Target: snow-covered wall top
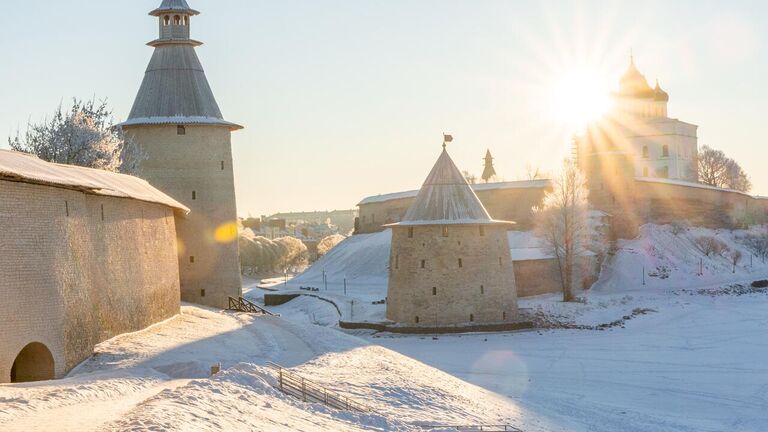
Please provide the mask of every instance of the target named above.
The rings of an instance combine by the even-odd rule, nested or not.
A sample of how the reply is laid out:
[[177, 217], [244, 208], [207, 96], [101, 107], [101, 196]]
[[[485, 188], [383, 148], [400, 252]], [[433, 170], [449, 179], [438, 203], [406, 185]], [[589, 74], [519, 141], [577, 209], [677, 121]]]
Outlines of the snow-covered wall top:
[[[480, 191], [502, 189], [511, 189], [534, 188], [542, 189], [550, 186], [551, 180], [546, 179], [542, 180], [535, 180], [517, 181], [477, 184], [470, 185], [475, 192]], [[358, 205], [362, 205], [389, 201], [399, 199], [416, 197], [418, 190], [407, 191], [371, 196], [364, 198]]]
[[71, 188], [98, 195], [128, 198], [165, 205], [188, 213], [190, 209], [152, 186], [144, 180], [136, 177], [102, 170], [47, 162], [28, 154], [0, 149], [0, 179], [4, 179], [29, 183]]
[[[657, 183], [675, 185], [686, 187], [688, 187], [713, 190], [723, 192], [730, 192], [740, 194], [745, 196], [752, 197], [750, 194], [732, 189], [720, 188], [705, 184], [677, 179], [646, 177], [635, 177], [636, 181], [651, 183]], [[761, 197], [756, 197], [758, 199], [764, 199]]]

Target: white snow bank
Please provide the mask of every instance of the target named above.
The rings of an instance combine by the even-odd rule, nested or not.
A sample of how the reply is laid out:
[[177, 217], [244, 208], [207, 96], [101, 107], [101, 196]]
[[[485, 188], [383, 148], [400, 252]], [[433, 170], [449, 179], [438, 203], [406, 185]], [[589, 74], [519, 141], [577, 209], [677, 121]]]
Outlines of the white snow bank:
[[[748, 233], [766, 232], [764, 227], [755, 227], [748, 231], [715, 230], [696, 227], [690, 227], [676, 233], [676, 229], [671, 226], [662, 226], [650, 224], [641, 227], [639, 238], [631, 240], [619, 240], [617, 252], [609, 257], [604, 264], [599, 280], [593, 287], [594, 291], [612, 293], [714, 286], [731, 282], [750, 281], [768, 276], [768, 264], [755, 257], [750, 258], [751, 253], [738, 239]], [[738, 250], [744, 255], [734, 270], [727, 254], [706, 256], [694, 243], [698, 237], [715, 237], [724, 243], [731, 251]]]
[[67, 165], [46, 162], [32, 155], [8, 150], [0, 150], [0, 179], [5, 178], [17, 181], [79, 189], [93, 194], [134, 199], [161, 204], [181, 210], [187, 214], [190, 210], [185, 206], [152, 186], [143, 179], [123, 174], [96, 169]]

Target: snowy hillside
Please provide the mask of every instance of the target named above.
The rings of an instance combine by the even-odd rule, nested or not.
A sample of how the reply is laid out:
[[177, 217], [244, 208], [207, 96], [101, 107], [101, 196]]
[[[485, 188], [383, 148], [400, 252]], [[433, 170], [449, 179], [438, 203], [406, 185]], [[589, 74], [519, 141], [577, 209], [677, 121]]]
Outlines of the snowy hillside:
[[[752, 257], [752, 252], [746, 246], [742, 238], [749, 234], [766, 234], [766, 227], [756, 227], [750, 230], [715, 230], [695, 227], [679, 228], [671, 226], [646, 225], [641, 227], [640, 236], [636, 239], [619, 241], [616, 253], [606, 261], [599, 280], [592, 289], [596, 291], [613, 293], [655, 289], [672, 289], [718, 285], [730, 282], [750, 281], [768, 276], [768, 264], [758, 257]], [[714, 238], [722, 242], [727, 249], [721, 253], [711, 253], [708, 257], [695, 242], [701, 238]], [[735, 267], [735, 271], [730, 257], [733, 251], [739, 251], [742, 257]]]

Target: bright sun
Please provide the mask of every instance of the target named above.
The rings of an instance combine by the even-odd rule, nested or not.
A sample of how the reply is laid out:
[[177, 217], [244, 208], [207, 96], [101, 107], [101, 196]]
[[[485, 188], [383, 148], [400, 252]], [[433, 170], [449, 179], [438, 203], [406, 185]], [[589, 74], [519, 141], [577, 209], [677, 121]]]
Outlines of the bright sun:
[[577, 68], [569, 71], [561, 75], [552, 85], [550, 99], [550, 105], [553, 115], [560, 121], [575, 129], [582, 129], [590, 122], [597, 119], [607, 112], [610, 107], [609, 89], [607, 76], [595, 69], [585, 68]]

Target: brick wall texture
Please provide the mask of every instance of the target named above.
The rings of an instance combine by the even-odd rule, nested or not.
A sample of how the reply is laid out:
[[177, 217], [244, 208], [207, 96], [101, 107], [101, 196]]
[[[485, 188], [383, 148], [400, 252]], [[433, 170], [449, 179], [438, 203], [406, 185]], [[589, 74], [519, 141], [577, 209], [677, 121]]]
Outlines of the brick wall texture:
[[440, 325], [473, 322], [497, 322], [510, 321], [517, 318], [517, 298], [515, 280], [506, 232], [507, 227], [503, 225], [487, 225], [482, 236], [478, 225], [448, 225], [448, 236], [443, 236], [442, 226], [415, 226], [411, 238], [407, 227], [397, 226], [392, 228], [392, 242], [388, 291], [387, 318], [395, 322], [428, 325]]
[[179, 242], [179, 262], [181, 297], [185, 301], [222, 308], [228, 307], [228, 296], [237, 297], [241, 295], [241, 278], [236, 226], [237, 218], [231, 147], [231, 131], [225, 127], [186, 125], [184, 135], [179, 135], [176, 124], [155, 126], [134, 126], [126, 128], [126, 133], [140, 143], [148, 158], [142, 162], [138, 176], [144, 178], [157, 188], [191, 209], [190, 214], [177, 220], [177, 231]]
[[55, 364], [55, 377], [61, 377], [92, 353], [94, 345], [121, 333], [136, 331], [177, 314], [179, 310], [179, 281], [174, 214], [170, 207], [129, 199], [92, 195], [66, 189], [0, 180], [0, 330], [0, 383], [9, 381], [11, 367], [18, 353], [29, 343], [40, 342], [51, 351]]

